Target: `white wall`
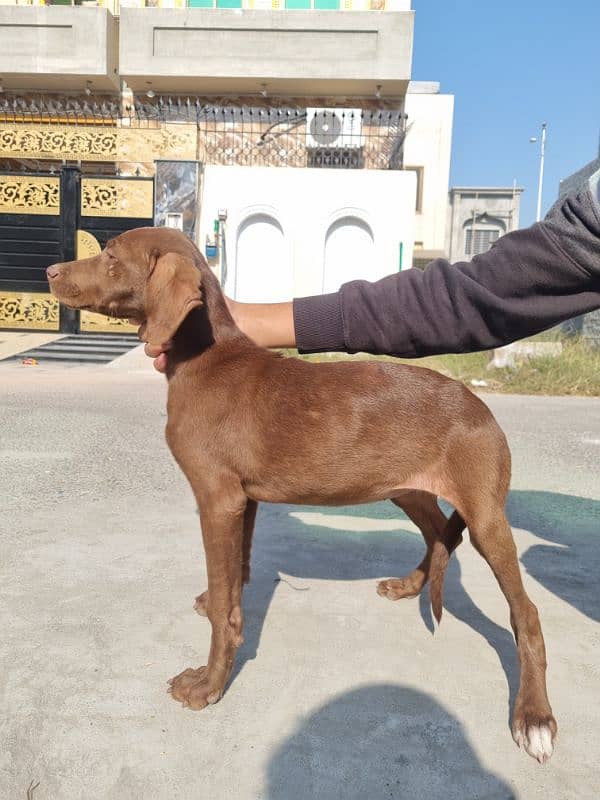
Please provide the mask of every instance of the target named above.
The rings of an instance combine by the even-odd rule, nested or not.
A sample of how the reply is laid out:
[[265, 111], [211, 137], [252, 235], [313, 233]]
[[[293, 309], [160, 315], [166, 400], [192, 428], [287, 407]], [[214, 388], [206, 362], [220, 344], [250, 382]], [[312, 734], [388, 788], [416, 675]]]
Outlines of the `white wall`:
[[[229, 272], [227, 289], [231, 295], [247, 302], [273, 302], [293, 296], [293, 268], [292, 253], [283, 228], [274, 216], [262, 213], [249, 216], [239, 226], [235, 242], [233, 243], [236, 269]], [[257, 256], [261, 280], [256, 279]]]
[[405, 107], [410, 127], [407, 134], [404, 149], [404, 167], [423, 167], [423, 187], [421, 212], [416, 214], [415, 241], [423, 242], [423, 248], [429, 250], [443, 250], [445, 246], [452, 132], [454, 97], [450, 95], [409, 92], [406, 96]]
[[244, 301], [282, 301], [294, 297], [336, 290], [342, 282], [358, 278], [376, 280], [399, 269], [399, 249], [402, 242], [402, 268], [411, 267], [414, 230], [416, 178], [414, 173], [398, 171], [208, 166], [204, 168], [199, 241], [202, 250], [219, 210], [227, 210], [226, 246], [228, 263], [225, 290], [231, 297]]
[[333, 292], [338, 290], [342, 284], [350, 280], [363, 278], [365, 269], [377, 256], [373, 231], [370, 225], [363, 220], [354, 216], [340, 218], [330, 226], [326, 234], [324, 254], [323, 281], [323, 292]]

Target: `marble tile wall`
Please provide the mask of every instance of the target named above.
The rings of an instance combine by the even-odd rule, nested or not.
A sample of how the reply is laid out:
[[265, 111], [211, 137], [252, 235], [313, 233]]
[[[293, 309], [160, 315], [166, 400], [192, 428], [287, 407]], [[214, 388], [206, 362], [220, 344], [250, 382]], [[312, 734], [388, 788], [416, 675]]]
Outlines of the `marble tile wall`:
[[195, 241], [198, 210], [198, 163], [194, 161], [172, 161], [162, 160], [156, 162], [155, 195], [155, 226], [163, 226], [180, 227], [186, 235]]

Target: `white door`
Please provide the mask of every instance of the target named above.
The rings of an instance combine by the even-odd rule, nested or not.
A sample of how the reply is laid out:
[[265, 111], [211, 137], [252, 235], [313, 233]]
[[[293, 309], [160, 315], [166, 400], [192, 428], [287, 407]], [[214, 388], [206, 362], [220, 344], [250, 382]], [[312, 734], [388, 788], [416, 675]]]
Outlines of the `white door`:
[[290, 300], [293, 296], [293, 271], [288, 244], [281, 226], [274, 218], [266, 214], [256, 214], [245, 220], [239, 228], [237, 238], [235, 271], [227, 281], [226, 291], [235, 299], [244, 302], [278, 302]]
[[366, 223], [355, 217], [345, 217], [335, 222], [329, 229], [326, 236], [324, 265], [323, 288], [324, 293], [337, 291], [342, 284], [348, 281], [356, 279], [368, 279], [372, 273], [374, 254], [374, 242], [371, 229]]

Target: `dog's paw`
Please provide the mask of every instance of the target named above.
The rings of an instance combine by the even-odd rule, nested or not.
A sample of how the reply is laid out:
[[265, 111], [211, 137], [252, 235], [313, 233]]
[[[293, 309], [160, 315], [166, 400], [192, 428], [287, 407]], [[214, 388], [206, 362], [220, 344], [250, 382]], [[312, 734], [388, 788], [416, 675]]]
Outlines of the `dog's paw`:
[[377, 592], [380, 596], [385, 597], [390, 600], [397, 600], [403, 598], [415, 597], [420, 593], [424, 585], [424, 581], [415, 580], [411, 575], [406, 578], [393, 578], [381, 581], [377, 584]]
[[195, 598], [194, 609], [199, 615], [203, 616], [207, 616], [208, 594], [207, 590], [200, 595]]
[[527, 753], [541, 764], [546, 763], [552, 755], [554, 741], [557, 731], [557, 723], [551, 714], [520, 713], [515, 715], [512, 726], [513, 739], [519, 747], [523, 747]]
[[189, 707], [195, 710], [204, 709], [207, 705], [217, 703], [223, 693], [223, 686], [217, 685], [211, 678], [205, 666], [198, 669], [189, 668], [167, 682], [171, 685], [168, 690], [174, 699], [182, 703], [183, 707]]

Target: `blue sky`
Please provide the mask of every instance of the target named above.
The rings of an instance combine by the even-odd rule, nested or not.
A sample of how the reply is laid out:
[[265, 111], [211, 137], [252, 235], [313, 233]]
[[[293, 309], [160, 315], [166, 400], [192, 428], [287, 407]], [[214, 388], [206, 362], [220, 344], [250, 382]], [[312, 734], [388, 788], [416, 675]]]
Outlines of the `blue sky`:
[[441, 91], [455, 95], [451, 185], [512, 185], [513, 177], [526, 190], [522, 198], [521, 226], [535, 222], [539, 160], [539, 145], [529, 143], [529, 137], [538, 135], [543, 120], [548, 123], [548, 132], [542, 213], [546, 211], [556, 199], [559, 181], [593, 159], [597, 155], [600, 130], [600, 0], [572, 0], [566, 3], [555, 0], [503, 0], [494, 4], [471, 0], [413, 0], [415, 23], [413, 79], [441, 81]]

